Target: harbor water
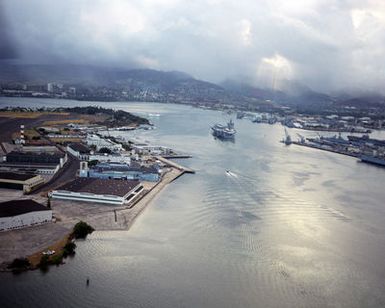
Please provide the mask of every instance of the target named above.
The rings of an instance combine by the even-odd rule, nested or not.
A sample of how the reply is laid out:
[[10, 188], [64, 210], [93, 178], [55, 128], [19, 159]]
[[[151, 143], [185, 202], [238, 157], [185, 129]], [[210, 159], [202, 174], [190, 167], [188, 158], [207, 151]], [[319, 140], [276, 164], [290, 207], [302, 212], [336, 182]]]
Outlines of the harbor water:
[[[359, 162], [354, 158], [293, 145], [287, 146], [279, 142], [285, 133], [281, 125], [256, 124], [246, 119], [234, 119], [237, 132], [234, 142], [217, 140], [210, 133], [210, 126], [215, 123], [226, 123], [231, 116], [219, 111], [209, 111], [181, 105], [146, 103], [91, 103], [66, 100], [0, 98], [0, 106], [70, 106], [95, 104], [124, 110], [148, 117], [155, 126], [155, 130], [120, 131], [112, 134], [138, 141], [167, 146], [184, 153], [192, 155], [191, 159], [177, 161], [197, 171], [195, 175], [184, 175], [163, 190], [145, 210], [129, 231], [111, 231], [95, 232], [84, 241], [78, 241], [75, 257], [66, 260], [66, 265], [51, 268], [47, 273], [35, 271], [15, 275], [8, 273], [0, 274], [0, 307], [282, 307], [385, 307], [385, 169]], [[305, 135], [315, 135], [311, 132], [300, 132]]]

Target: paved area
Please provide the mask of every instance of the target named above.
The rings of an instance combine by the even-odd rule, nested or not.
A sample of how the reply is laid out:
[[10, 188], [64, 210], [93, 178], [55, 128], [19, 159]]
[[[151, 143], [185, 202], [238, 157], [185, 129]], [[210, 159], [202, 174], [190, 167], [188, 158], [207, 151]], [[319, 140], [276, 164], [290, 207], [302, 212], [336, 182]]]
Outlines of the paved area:
[[68, 154], [68, 160], [64, 167], [57, 172], [50, 180], [50, 181], [45, 184], [33, 192], [35, 194], [44, 193], [54, 189], [62, 185], [63, 184], [75, 179], [78, 170], [80, 165], [80, 161], [75, 157], [70, 154]]
[[50, 245], [62, 239], [65, 235], [69, 233], [73, 226], [68, 226], [56, 223], [48, 223], [40, 226], [5, 232], [0, 232], [0, 268], [2, 263], [11, 261], [15, 258], [25, 257], [39, 251], [43, 251]]
[[[104, 204], [63, 200], [52, 200], [51, 205], [56, 222], [49, 223], [41, 226], [21, 229], [12, 231], [0, 232], [0, 271], [2, 263], [11, 261], [15, 258], [19, 257], [28, 256], [40, 251], [44, 250], [49, 246], [65, 237], [72, 229], [75, 223], [81, 220], [85, 221], [98, 230], [127, 230], [134, 222], [136, 218], [165, 186], [181, 175], [183, 171], [171, 167], [168, 172], [164, 175], [161, 182], [155, 184], [150, 182], [144, 183], [147, 193], [130, 208], [126, 206], [119, 206]], [[15, 199], [31, 198], [45, 205], [47, 198], [36, 194], [28, 196], [23, 195], [21, 191], [0, 189], [0, 201], [4, 201]]]

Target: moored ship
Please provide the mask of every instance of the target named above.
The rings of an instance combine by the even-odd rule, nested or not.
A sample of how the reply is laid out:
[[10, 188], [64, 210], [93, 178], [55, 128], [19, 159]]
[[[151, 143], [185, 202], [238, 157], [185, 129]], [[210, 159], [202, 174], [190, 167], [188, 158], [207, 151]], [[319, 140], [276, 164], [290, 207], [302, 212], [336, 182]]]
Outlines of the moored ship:
[[360, 158], [362, 162], [364, 162], [377, 165], [384, 167], [385, 167], [385, 159], [380, 157], [373, 156], [367, 155], [362, 155]]
[[214, 136], [220, 139], [233, 139], [236, 133], [236, 131], [234, 128], [234, 124], [232, 120], [230, 120], [227, 124], [226, 126], [221, 124], [215, 124], [215, 125], [211, 127], [213, 136]]

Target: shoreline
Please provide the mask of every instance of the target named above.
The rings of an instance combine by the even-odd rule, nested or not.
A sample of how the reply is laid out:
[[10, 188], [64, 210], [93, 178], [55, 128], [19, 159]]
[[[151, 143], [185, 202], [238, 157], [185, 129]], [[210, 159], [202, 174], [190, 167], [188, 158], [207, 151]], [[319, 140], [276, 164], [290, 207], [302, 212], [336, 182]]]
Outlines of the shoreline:
[[[30, 271], [36, 269], [43, 251], [50, 249], [60, 253], [68, 239], [68, 234], [75, 224], [80, 220], [84, 221], [90, 225], [97, 231], [129, 231], [137, 219], [154, 199], [171, 183], [185, 173], [193, 173], [194, 171], [162, 158], [161, 160], [167, 165], [169, 170], [165, 172], [161, 179], [142, 196], [128, 207], [62, 200], [53, 200], [52, 204], [52, 208], [56, 218], [56, 222], [48, 223], [35, 228], [27, 228], [0, 233], [0, 272], [9, 272], [13, 270], [6, 267], [16, 258], [27, 258], [31, 263]], [[52, 237], [41, 238], [43, 234], [50, 234], [53, 233]], [[39, 194], [34, 194], [29, 197], [42, 198]], [[12, 243], [12, 247], [5, 245], [5, 243]]]

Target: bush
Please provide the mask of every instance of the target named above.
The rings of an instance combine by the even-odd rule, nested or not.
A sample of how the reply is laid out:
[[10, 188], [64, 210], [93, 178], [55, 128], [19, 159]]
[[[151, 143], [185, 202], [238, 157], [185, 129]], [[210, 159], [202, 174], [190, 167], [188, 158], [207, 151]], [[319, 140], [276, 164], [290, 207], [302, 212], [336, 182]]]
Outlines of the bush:
[[74, 226], [72, 234], [76, 239], [83, 238], [83, 239], [86, 238], [87, 235], [92, 233], [95, 230], [91, 226], [86, 223], [82, 221], [80, 221]]
[[50, 263], [58, 266], [58, 265], [62, 264], [63, 256], [63, 254], [61, 253], [57, 253], [59, 254], [54, 255], [51, 257], [51, 261]]
[[101, 149], [100, 147], [99, 153], [103, 153], [104, 155], [104, 153], [109, 154], [113, 153], [112, 152], [109, 148], [103, 147]]
[[8, 268], [17, 269], [26, 269], [30, 266], [30, 262], [25, 258], [15, 258], [12, 263], [8, 266]]
[[75, 252], [76, 244], [73, 242], [69, 242], [64, 246], [63, 251], [63, 257], [68, 257], [66, 256], [71, 255], [75, 254]]
[[49, 256], [47, 255], [42, 255], [41, 259], [40, 260], [39, 267], [42, 271], [46, 271], [48, 270], [49, 260]]
[[89, 167], [97, 165], [99, 161], [97, 160], [90, 160], [88, 163], [88, 165]]

